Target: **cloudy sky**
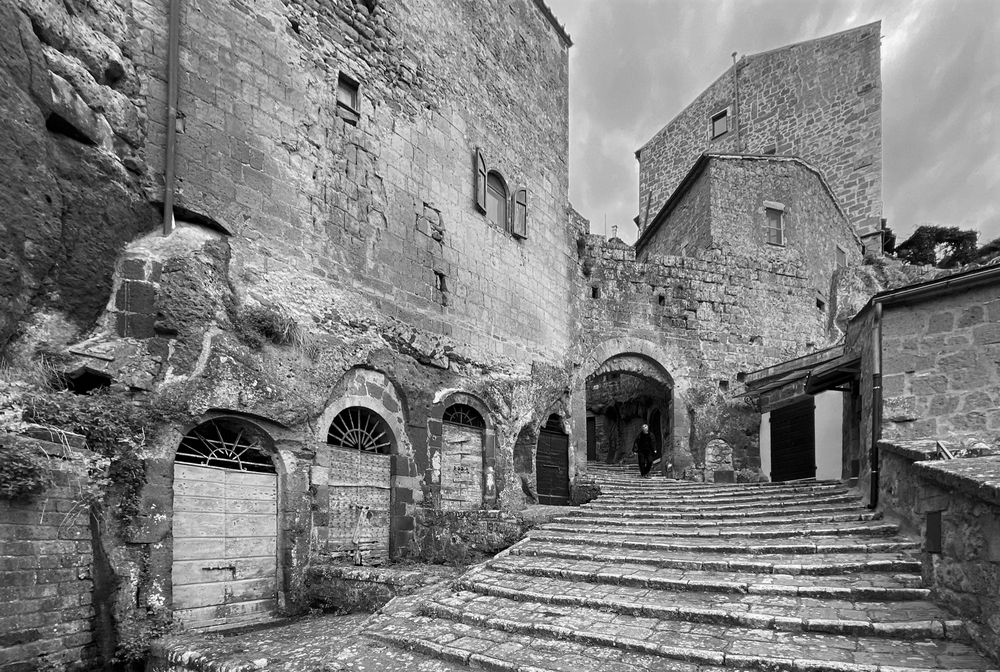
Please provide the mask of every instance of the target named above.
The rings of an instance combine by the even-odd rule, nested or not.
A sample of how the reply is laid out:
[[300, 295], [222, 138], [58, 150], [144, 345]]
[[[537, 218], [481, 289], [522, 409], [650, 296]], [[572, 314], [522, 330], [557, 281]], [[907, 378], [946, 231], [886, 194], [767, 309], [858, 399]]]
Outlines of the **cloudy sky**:
[[633, 243], [637, 229], [631, 220], [637, 212], [638, 166], [633, 153], [731, 65], [731, 53], [751, 54], [881, 20], [883, 101], [883, 213], [901, 243], [918, 225], [926, 223], [980, 230], [980, 245], [1000, 235], [1000, 0], [546, 0], [575, 42], [570, 51], [570, 189], [573, 206], [591, 221], [595, 234], [617, 224], [620, 237]]

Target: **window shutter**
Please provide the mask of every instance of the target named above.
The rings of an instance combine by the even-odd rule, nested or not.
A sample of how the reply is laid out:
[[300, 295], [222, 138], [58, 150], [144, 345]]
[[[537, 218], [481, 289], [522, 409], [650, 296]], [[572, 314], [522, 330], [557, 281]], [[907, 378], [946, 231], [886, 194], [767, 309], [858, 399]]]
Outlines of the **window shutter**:
[[526, 218], [527, 200], [527, 190], [523, 188], [515, 190], [513, 201], [513, 226], [512, 233], [515, 237], [522, 238], [527, 238]]
[[729, 106], [726, 110], [727, 126], [727, 131], [733, 131], [735, 128], [735, 119], [733, 113], [733, 107]]
[[475, 188], [476, 206], [481, 212], [486, 213], [487, 178], [487, 174], [486, 165], [482, 153], [478, 147], [476, 150], [476, 177]]

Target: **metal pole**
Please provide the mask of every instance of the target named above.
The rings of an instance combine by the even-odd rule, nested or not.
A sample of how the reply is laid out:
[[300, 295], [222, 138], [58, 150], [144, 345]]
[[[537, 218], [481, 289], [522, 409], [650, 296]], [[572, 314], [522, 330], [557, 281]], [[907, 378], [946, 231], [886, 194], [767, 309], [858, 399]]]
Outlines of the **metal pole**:
[[166, 146], [163, 211], [163, 236], [169, 235], [174, 228], [173, 211], [176, 161], [176, 135], [179, 62], [180, 0], [169, 0], [168, 19], [168, 52]]

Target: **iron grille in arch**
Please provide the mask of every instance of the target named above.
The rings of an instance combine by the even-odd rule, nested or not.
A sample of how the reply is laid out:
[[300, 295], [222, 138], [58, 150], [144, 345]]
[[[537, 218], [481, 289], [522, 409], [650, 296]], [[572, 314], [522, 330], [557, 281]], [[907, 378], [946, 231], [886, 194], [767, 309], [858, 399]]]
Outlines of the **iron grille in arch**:
[[389, 454], [391, 450], [391, 435], [385, 422], [378, 414], [364, 407], [350, 407], [340, 412], [333, 420], [328, 431], [327, 443], [337, 447], [381, 454]]
[[175, 457], [177, 462], [242, 471], [272, 473], [276, 472], [273, 462], [267, 453], [263, 452], [263, 447], [259, 431], [242, 423], [219, 419], [206, 422], [192, 429], [182, 440]]
[[455, 404], [448, 407], [444, 412], [443, 417], [443, 421], [458, 425], [481, 429], [485, 429], [485, 421], [479, 412], [471, 406], [464, 404]]

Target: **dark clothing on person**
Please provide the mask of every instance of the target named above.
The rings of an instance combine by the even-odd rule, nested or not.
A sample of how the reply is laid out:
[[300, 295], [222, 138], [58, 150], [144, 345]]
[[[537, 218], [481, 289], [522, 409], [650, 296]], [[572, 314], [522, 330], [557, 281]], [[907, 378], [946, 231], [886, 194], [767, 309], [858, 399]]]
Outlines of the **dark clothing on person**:
[[647, 432], [640, 432], [636, 438], [633, 445], [633, 452], [637, 454], [639, 470], [642, 477], [646, 477], [649, 473], [652, 467], [654, 448], [653, 438], [651, 434]]

